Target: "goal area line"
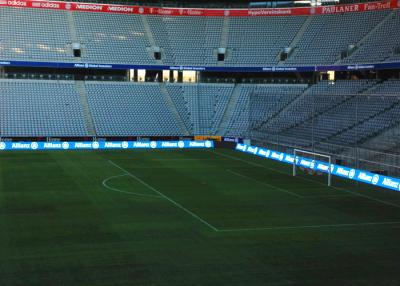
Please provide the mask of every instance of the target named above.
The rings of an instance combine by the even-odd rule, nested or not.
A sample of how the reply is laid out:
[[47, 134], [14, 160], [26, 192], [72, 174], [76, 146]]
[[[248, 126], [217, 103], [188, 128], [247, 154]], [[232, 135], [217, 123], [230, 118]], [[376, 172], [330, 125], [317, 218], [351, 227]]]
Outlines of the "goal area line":
[[241, 232], [260, 231], [283, 230], [315, 229], [330, 228], [341, 228], [356, 227], [379, 226], [387, 226], [400, 224], [400, 221], [371, 222], [359, 223], [326, 224], [309, 225], [291, 226], [277, 226], [263, 227], [245, 228], [247, 227], [239, 228], [220, 228], [215, 226], [179, 203], [170, 198], [140, 178], [121, 167], [121, 166], [110, 160], [108, 162], [115, 167], [124, 172], [124, 174], [133, 178], [146, 187], [151, 190], [155, 193], [186, 213], [213, 231], [218, 233]]

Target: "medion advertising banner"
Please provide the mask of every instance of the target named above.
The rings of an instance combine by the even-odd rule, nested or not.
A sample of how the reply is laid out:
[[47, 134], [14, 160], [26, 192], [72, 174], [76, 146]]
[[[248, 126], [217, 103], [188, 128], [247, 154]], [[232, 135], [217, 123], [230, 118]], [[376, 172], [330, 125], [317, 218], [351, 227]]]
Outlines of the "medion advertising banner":
[[200, 141], [183, 141], [106, 141], [66, 142], [0, 142], [0, 151], [25, 150], [94, 150], [117, 149], [176, 149], [195, 148], [199, 149], [204, 148], [214, 148], [214, 142], [210, 140]]
[[324, 173], [329, 173], [332, 175], [348, 179], [397, 191], [400, 191], [400, 179], [386, 176], [365, 171], [351, 168], [311, 159], [293, 155], [253, 146], [242, 144], [236, 144], [236, 150], [269, 159], [272, 159], [284, 163], [295, 165]]

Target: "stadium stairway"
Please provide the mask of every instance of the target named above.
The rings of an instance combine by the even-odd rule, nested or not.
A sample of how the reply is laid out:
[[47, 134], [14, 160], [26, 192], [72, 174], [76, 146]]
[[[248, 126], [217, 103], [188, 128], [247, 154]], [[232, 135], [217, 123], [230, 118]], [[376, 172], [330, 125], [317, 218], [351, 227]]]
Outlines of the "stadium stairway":
[[221, 122], [217, 130], [216, 134], [221, 136], [226, 134], [227, 132], [228, 125], [231, 120], [234, 111], [237, 104], [238, 104], [238, 100], [241, 92], [242, 85], [240, 84], [236, 84], [233, 91], [230, 99], [224, 112], [224, 114], [221, 120]]
[[[297, 45], [302, 38], [304, 33], [308, 28], [310, 24], [312, 21], [312, 16], [308, 17], [299, 30], [296, 35], [293, 39], [289, 46], [289, 48], [293, 49], [293, 51], [295, 54]], [[277, 55], [278, 65], [283, 65], [284, 63], [284, 61], [280, 61], [280, 54]]]
[[[227, 49], [228, 43], [229, 37], [229, 29], [230, 17], [224, 17], [223, 25], [222, 30], [219, 48], [223, 48]], [[219, 66], [223, 66], [225, 64], [224, 61], [219, 61], [218, 64]], [[216, 48], [214, 57], [217, 58], [218, 51]], [[225, 56], [228, 57], [229, 57], [229, 51], [227, 50]]]
[[87, 93], [84, 81], [75, 81], [75, 87], [79, 95], [80, 100], [84, 117], [85, 124], [89, 135], [92, 136], [96, 136], [96, 131], [92, 115], [89, 106], [88, 102]]
[[185, 124], [183, 119], [182, 119], [181, 115], [178, 111], [176, 106], [169, 93], [167, 88], [166, 87], [165, 83], [160, 83], [160, 90], [163, 97], [168, 107], [175, 119], [181, 131], [181, 134], [185, 134], [184, 135], [189, 137], [190, 133]]
[[260, 126], [260, 128], [268, 128], [268, 126], [276, 124], [273, 122], [279, 121], [282, 119], [278, 117], [287, 113], [289, 112], [292, 106], [296, 106], [297, 102], [303, 100], [303, 98], [306, 94], [307, 95], [308, 88], [306, 89], [305, 89], [303, 93], [299, 94], [295, 99], [285, 106], [280, 110], [273, 115], [269, 120]]
[[[364, 44], [365, 41], [371, 37], [373, 37], [376, 31], [380, 29], [381, 27], [385, 25], [388, 20], [395, 16], [396, 12], [396, 11], [392, 11], [377, 25], [371, 30], [362, 38], [355, 44], [356, 48], [359, 47]], [[336, 61], [335, 64], [340, 64], [343, 60], [344, 59], [340, 59]], [[350, 56], [351, 58], [351, 55]]]
[[[384, 109], [375, 114], [373, 114], [367, 118], [361, 120], [346, 128], [339, 130], [335, 133], [323, 139], [322, 142], [328, 142], [338, 136], [339, 136], [348, 131], [355, 130], [362, 124], [368, 121], [378, 118], [383, 114], [388, 112], [398, 107], [399, 103], [400, 102], [397, 102]], [[366, 141], [369, 138], [373, 138], [377, 136], [378, 134], [382, 132], [382, 130], [369, 134], [359, 134], [359, 138], [357, 142], [359, 144]]]
[[[305, 118], [302, 120], [293, 124], [282, 130], [281, 131], [281, 132], [285, 132], [293, 128], [295, 128], [320, 116], [330, 111], [334, 110], [341, 105], [345, 104], [351, 100], [356, 96], [365, 92], [371, 89], [373, 89], [376, 83], [371, 83], [371, 85], [367, 85], [358, 90], [357, 93], [351, 94], [349, 94], [340, 101], [322, 110], [321, 110], [314, 114], [309, 117]], [[302, 96], [308, 95], [307, 90], [297, 98], [301, 100]], [[295, 102], [293, 100], [292, 104]]]
[[[67, 14], [67, 21], [69, 29], [70, 35], [72, 41], [71, 46], [71, 53], [72, 51], [72, 43], [79, 43], [79, 41], [77, 35], [76, 27], [72, 12], [68, 11]], [[81, 58], [74, 57], [74, 61], [81, 61]], [[83, 43], [81, 43], [81, 50], [83, 46]]]
[[284, 112], [294, 103], [301, 98], [307, 91], [308, 87], [305, 83], [304, 86], [304, 91], [298, 95], [295, 99], [286, 105], [284, 106], [272, 115], [269, 119], [264, 122], [260, 124], [259, 128], [267, 128], [267, 125], [275, 118], [280, 114]]
[[[146, 36], [149, 41], [151, 45], [151, 47], [147, 47], [146, 49], [152, 59], [154, 57], [153, 52], [154, 52], [153, 48], [157, 46], [154, 37], [147, 19], [145, 15], [140, 15], [141, 21], [142, 21]], [[163, 64], [163, 61], [161, 60], [155, 60], [156, 64]]]

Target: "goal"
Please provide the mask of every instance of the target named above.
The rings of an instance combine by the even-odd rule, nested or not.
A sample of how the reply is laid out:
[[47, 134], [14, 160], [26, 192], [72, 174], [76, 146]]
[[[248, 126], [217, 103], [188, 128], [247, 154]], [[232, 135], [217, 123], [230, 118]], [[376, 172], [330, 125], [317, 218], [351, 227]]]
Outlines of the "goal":
[[293, 176], [299, 176], [300, 174], [306, 176], [311, 176], [318, 177], [319, 180], [323, 180], [329, 186], [331, 186], [331, 156], [323, 154], [298, 149], [294, 149], [293, 172]]

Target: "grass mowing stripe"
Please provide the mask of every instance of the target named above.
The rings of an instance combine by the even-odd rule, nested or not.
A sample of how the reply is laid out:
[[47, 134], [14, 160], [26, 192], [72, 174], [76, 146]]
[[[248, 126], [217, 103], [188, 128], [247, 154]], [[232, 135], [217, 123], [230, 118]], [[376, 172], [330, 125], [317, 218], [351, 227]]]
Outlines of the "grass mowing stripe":
[[231, 170], [229, 169], [227, 169], [227, 173], [228, 172], [237, 176], [244, 178], [249, 179], [256, 182], [264, 185], [277, 190], [281, 192], [283, 192], [296, 197], [298, 198], [302, 198], [305, 197], [300, 195], [289, 191], [281, 188], [256, 179], [239, 173]]
[[349, 227], [366, 226], [391, 225], [400, 224], [400, 221], [395, 221], [391, 222], [378, 222], [362, 223], [358, 223], [336, 224], [316, 225], [294, 226], [290, 226], [272, 227], [250, 228], [225, 229], [219, 229], [218, 232], [230, 232], [251, 231], [273, 230], [300, 229], [306, 229], [327, 228]]
[[198, 220], [211, 229], [215, 231], [218, 231], [218, 229], [194, 213], [172, 199], [162, 193], [144, 181], [115, 163], [113, 161], [109, 160], [110, 164], [111, 164], [119, 169], [128, 175], [135, 179], [142, 184], [159, 195], [173, 204], [190, 215]]
[[[339, 187], [331, 186], [329, 187], [351, 194], [355, 196], [361, 197], [393, 207], [400, 208], [400, 205], [386, 201], [382, 200], [366, 195], [362, 194]], [[289, 176], [287, 173], [268, 167], [265, 166], [257, 163], [239, 158], [226, 154], [221, 153], [214, 151], [208, 151], [215, 154], [228, 158], [239, 161], [244, 162], [250, 165], [263, 168], [270, 170]], [[301, 177], [297, 177], [303, 180], [319, 184], [324, 186], [328, 186], [324, 184], [313, 180]]]

